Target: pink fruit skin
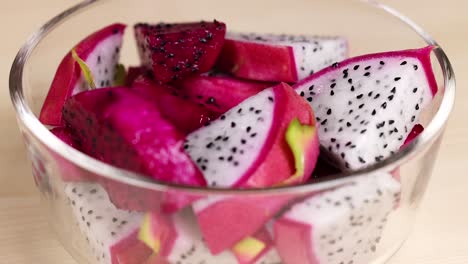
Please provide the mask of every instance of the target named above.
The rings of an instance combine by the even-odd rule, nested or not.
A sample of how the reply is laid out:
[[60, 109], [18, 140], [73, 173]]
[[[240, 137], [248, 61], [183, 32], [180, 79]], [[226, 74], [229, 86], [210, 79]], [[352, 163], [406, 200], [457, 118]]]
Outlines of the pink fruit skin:
[[[81, 75], [81, 69], [72, 57], [71, 52], [69, 52], [62, 60], [58, 68], [40, 113], [39, 119], [43, 124], [48, 125], [59, 126], [63, 124], [61, 112], [65, 102], [73, 93], [74, 88]], [[126, 26], [123, 24], [113, 24], [94, 33], [83, 40], [74, 48], [81, 59], [85, 60], [98, 44], [107, 38], [115, 34], [119, 34], [123, 35]]]
[[[226, 25], [215, 20], [211, 22], [179, 23], [173, 24], [169, 27], [156, 25], [140, 24], [135, 25], [135, 31], [138, 42], [142, 43], [143, 47], [140, 46], [140, 53], [143, 57], [147, 49], [150, 50], [153, 71], [156, 80], [164, 83], [185, 78], [188, 76], [199, 74], [210, 70], [214, 64], [223, 46], [226, 29]], [[142, 35], [145, 39], [138, 39], [138, 35]]]
[[[282, 239], [275, 239], [275, 245], [282, 250], [278, 251], [282, 260], [288, 264], [320, 264], [314, 254], [308, 249], [312, 248], [310, 236], [312, 227], [289, 219], [280, 218], [275, 222], [274, 229], [275, 234], [282, 234]], [[290, 243], [296, 243], [293, 245]]]
[[[233, 187], [246, 188], [262, 188], [280, 184], [295, 173], [293, 155], [284, 137], [289, 123], [296, 117], [302, 124], [315, 125], [315, 117], [310, 107], [289, 85], [282, 83], [274, 88], [275, 100], [274, 121], [269, 135], [258, 158], [253, 162], [251, 167], [246, 173], [242, 180]], [[233, 198], [227, 198], [216, 202], [201, 210], [195, 210], [199, 225], [208, 247], [212, 253], [216, 254], [232, 246], [240, 240], [256, 232], [279, 210], [293, 197], [289, 196], [271, 196], [260, 198], [253, 197]], [[307, 162], [303, 173], [302, 182], [307, 181], [315, 167], [319, 152], [319, 142], [316, 134], [306, 149], [304, 158]]]
[[196, 103], [183, 98], [182, 96], [178, 96], [178, 92], [172, 87], [154, 82], [144, 77], [138, 77], [132, 85], [132, 90], [133, 90], [150, 100], [156, 103], [164, 116], [183, 132], [189, 133], [204, 125], [206, 123], [217, 118], [221, 114], [209, 110], [205, 107]]
[[[340, 67], [353, 64], [357, 62], [369, 60], [382, 58], [382, 59], [394, 57], [412, 57], [420, 60], [425, 72], [431, 91], [434, 96], [437, 92], [438, 88], [436, 79], [432, 70], [432, 65], [430, 59], [430, 55], [435, 46], [428, 46], [420, 49], [414, 49], [399, 51], [394, 51], [371, 54], [368, 54], [351, 58], [340, 63], [339, 62]], [[308, 83], [312, 80], [316, 79], [329, 72], [336, 69], [333, 67], [328, 67], [302, 80], [293, 86], [296, 87], [301, 87], [304, 83]]]
[[114, 264], [141, 264], [152, 255], [152, 250], [139, 240], [135, 240], [136, 232], [131, 235], [131, 240], [117, 245], [112, 248], [111, 251], [112, 257], [113, 255], [112, 262]]
[[289, 194], [284, 196], [256, 197], [239, 197], [227, 198], [217, 202], [202, 210], [198, 211], [197, 208], [194, 209], [199, 225], [206, 243], [212, 253], [215, 254], [219, 253], [226, 249], [231, 248], [236, 243], [242, 239], [256, 232], [288, 202], [292, 198]]
[[[84, 170], [73, 164], [69, 161], [60, 156], [55, 153], [52, 153], [57, 163], [57, 165], [60, 171], [60, 176], [64, 182], [73, 182], [92, 181], [94, 178], [90, 172]], [[70, 146], [80, 151], [80, 146], [72, 136], [70, 132], [67, 128], [63, 127], [56, 127], [51, 130], [51, 134], [52, 133], [65, 143]]]
[[[243, 177], [236, 185], [236, 187], [245, 187], [262, 188], [272, 186], [281, 183], [295, 173], [294, 162], [290, 148], [285, 139], [285, 133], [290, 123], [294, 118], [298, 118], [301, 124], [315, 126], [315, 119], [313, 111], [306, 101], [301, 97], [287, 84], [281, 83], [273, 88], [276, 100], [272, 128], [260, 154]], [[314, 138], [308, 145], [305, 152], [306, 165], [302, 179], [304, 183], [310, 177], [315, 166], [319, 151], [319, 143], [317, 133]]]
[[290, 83], [298, 81], [298, 76], [296, 69], [293, 50], [292, 47], [269, 45], [236, 40], [226, 39], [222, 50], [218, 58], [216, 66], [220, 70], [231, 73], [238, 77], [249, 79], [265, 81], [281, 81]]
[[244, 80], [228, 76], [214, 76], [201, 75], [188, 78], [176, 83], [175, 86], [181, 89], [181, 93], [190, 97], [190, 99], [203, 104], [208, 108], [217, 112], [224, 113], [241, 102], [266, 88], [273, 86], [273, 84], [268, 82], [261, 82]]
[[181, 149], [183, 139], [183, 135], [164, 119], [155, 105], [135, 94], [130, 89], [123, 87], [103, 88], [78, 94], [70, 98], [65, 104], [63, 117], [73, 134], [80, 140], [84, 152], [98, 159], [116, 166], [148, 175], [157, 180], [179, 184], [198, 186], [204, 186], [205, 182], [201, 174], [191, 160]]

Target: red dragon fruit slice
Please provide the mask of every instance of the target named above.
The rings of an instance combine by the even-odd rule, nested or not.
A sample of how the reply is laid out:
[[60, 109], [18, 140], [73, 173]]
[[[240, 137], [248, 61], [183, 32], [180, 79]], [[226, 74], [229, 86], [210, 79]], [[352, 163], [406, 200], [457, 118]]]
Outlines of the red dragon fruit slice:
[[[201, 170], [208, 185], [212, 187], [264, 187], [279, 184], [295, 173], [293, 156], [285, 138], [286, 131], [291, 121], [297, 117], [302, 124], [314, 126], [314, 115], [307, 103], [294, 93], [290, 86], [283, 83], [265, 90], [243, 102], [223, 115], [218, 119], [193, 132], [187, 136], [184, 147], [187, 152]], [[318, 144], [310, 144], [310, 148], [304, 153], [311, 156], [304, 159], [312, 164], [305, 173], [304, 178], [309, 177], [314, 167], [318, 152]], [[318, 139], [315, 135], [310, 141], [316, 143]]]
[[427, 47], [422, 49], [387, 52], [360, 56], [338, 63], [315, 74], [295, 85], [296, 91], [308, 101], [313, 108], [319, 125], [319, 134], [321, 145], [327, 152], [342, 168], [347, 170], [361, 168], [383, 160], [398, 150], [417, 121], [422, 109], [430, 103], [437, 90], [437, 86], [431, 66], [430, 55], [433, 47]]
[[[122, 24], [113, 24], [94, 33], [86, 38], [76, 45], [74, 49], [79, 57], [86, 63], [93, 75], [96, 88], [112, 85], [115, 77], [116, 69], [119, 60], [125, 26]], [[44, 124], [58, 126], [62, 124], [62, 118], [61, 114], [62, 108], [66, 100], [73, 95], [89, 89], [89, 87], [81, 68], [73, 57], [70, 51], [62, 60], [57, 70], [53, 81], [40, 113], [39, 119]]]
[[317, 194], [301, 202], [294, 205], [279, 218], [274, 224], [274, 239], [276, 247], [282, 259], [284, 264], [369, 263], [377, 247], [388, 216], [396, 204], [400, 193], [400, 185], [390, 174], [380, 173], [361, 177], [352, 184], [332, 190]]
[[217, 62], [216, 67], [224, 71], [229, 72], [239, 77], [255, 80], [268, 81], [296, 82], [330, 65], [336, 61], [340, 61], [346, 58], [348, 53], [347, 40], [341, 37], [327, 37], [295, 35], [256, 34], [252, 33], [248, 34], [228, 32], [226, 38], [223, 48]]
[[99, 89], [81, 93], [70, 98], [64, 106], [63, 115], [65, 121], [75, 136], [80, 140], [83, 151], [91, 156], [119, 167], [146, 174], [157, 180], [179, 184], [201, 186], [205, 185], [204, 180], [199, 171], [182, 149], [183, 135], [161, 116], [160, 112], [154, 104], [133, 93], [130, 89], [121, 87]]
[[148, 71], [148, 69], [146, 67], [142, 66], [130, 66], [128, 69], [128, 71], [125, 80], [125, 86], [130, 87], [134, 84], [132, 83], [141, 76], [145, 76], [145, 75]]
[[139, 240], [137, 235], [143, 215], [139, 213], [130, 212], [118, 209], [110, 202], [106, 192], [100, 185], [91, 183], [69, 183], [65, 185], [65, 194], [68, 200], [79, 229], [88, 242], [89, 248], [98, 264], [119, 264], [124, 262], [118, 262], [118, 257], [128, 256], [139, 257], [149, 257], [151, 251], [149, 248], [145, 248]]
[[406, 146], [407, 145], [413, 141], [417, 136], [423, 132], [424, 128], [422, 125], [418, 124], [416, 124], [412, 129], [405, 140], [405, 141], [402, 147]]
[[148, 68], [153, 70], [155, 79], [164, 83], [184, 78], [188, 76], [205, 72], [211, 69], [215, 62], [223, 46], [226, 28], [225, 24], [215, 20], [212, 22], [205, 22], [166, 24], [162, 23], [154, 25], [144, 24], [138, 24], [134, 27], [137, 44], [142, 64]]
[[246, 99], [258, 93], [264, 89], [272, 86], [271, 83], [244, 80], [221, 74], [213, 74], [204, 74], [184, 79], [177, 83], [176, 86], [181, 89], [181, 93], [187, 96], [194, 101], [202, 104], [216, 112], [224, 113], [226, 112]]
[[208, 122], [217, 118], [221, 114], [209, 110], [204, 106], [189, 100], [185, 97], [179, 94], [179, 92], [173, 88], [169, 86], [153, 82], [147, 78], [143, 77], [139, 77], [134, 82], [132, 86], [132, 90], [136, 91], [148, 99], [156, 103], [163, 115], [177, 127], [184, 132], [189, 133], [199, 128]]
[[[217, 255], [212, 255], [204, 243], [200, 232], [197, 226], [195, 217], [190, 210], [185, 209], [175, 214], [169, 216], [155, 212], [147, 213], [140, 230], [139, 238], [146, 243], [149, 247], [153, 249], [158, 258], [154, 263], [175, 263], [182, 264], [205, 263], [237, 264], [236, 258], [231, 252], [227, 251]], [[164, 258], [167, 262], [162, 261]]]

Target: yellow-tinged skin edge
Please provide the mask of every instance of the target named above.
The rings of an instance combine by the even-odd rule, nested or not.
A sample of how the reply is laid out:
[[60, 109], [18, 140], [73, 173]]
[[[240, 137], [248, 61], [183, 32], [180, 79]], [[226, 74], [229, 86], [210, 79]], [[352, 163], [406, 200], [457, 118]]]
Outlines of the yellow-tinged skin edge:
[[138, 239], [145, 243], [148, 247], [149, 247], [157, 254], [159, 253], [160, 249], [160, 240], [152, 235], [151, 224], [151, 215], [152, 214], [148, 213], [144, 215], [143, 221], [138, 234]]
[[296, 117], [290, 123], [285, 134], [285, 138], [287, 143], [291, 150], [294, 158], [296, 172], [290, 177], [277, 185], [286, 185], [301, 181], [300, 177], [304, 177], [305, 157], [305, 147], [314, 137], [316, 133], [316, 128], [312, 126], [306, 125], [302, 125]]
[[242, 240], [235, 245], [232, 250], [240, 257], [243, 259], [253, 259], [265, 249], [266, 245], [261, 241], [252, 237], [247, 237]]
[[126, 75], [127, 75], [126, 71], [125, 66], [121, 64], [117, 64], [116, 71], [115, 79], [114, 84], [114, 86], [124, 86], [126, 82]]
[[84, 77], [91, 89], [95, 89], [96, 87], [92, 73], [89, 68], [87, 64], [78, 56], [75, 49], [71, 49], [73, 50], [71, 51], [73, 59], [78, 63], [83, 73], [83, 75]]

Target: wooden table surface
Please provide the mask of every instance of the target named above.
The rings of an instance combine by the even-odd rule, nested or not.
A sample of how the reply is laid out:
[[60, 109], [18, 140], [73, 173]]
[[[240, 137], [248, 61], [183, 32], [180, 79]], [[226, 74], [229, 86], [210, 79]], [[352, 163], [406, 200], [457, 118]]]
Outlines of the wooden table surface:
[[[468, 127], [466, 116], [468, 112], [468, 88], [468, 56], [468, 48], [465, 41], [468, 36], [468, 17], [466, 13], [468, 2], [460, 0], [449, 0], [445, 1], [431, 0], [419, 1], [391, 0], [383, 1], [395, 7], [416, 21], [432, 34], [446, 50], [454, 66], [458, 83], [457, 104], [441, 146], [440, 155], [428, 191], [421, 206], [414, 231], [401, 249], [389, 263], [394, 264], [468, 264], [468, 155], [464, 148], [468, 146]], [[71, 264], [75, 263], [52, 234], [41, 211], [23, 146], [16, 125], [7, 87], [8, 73], [15, 54], [28, 35], [55, 14], [76, 2], [65, 0], [32, 1], [22, 0], [8, 1], [2, 0], [2, 7], [0, 11], [0, 31], [3, 36], [0, 45], [0, 73], [3, 80], [0, 91], [0, 127], [2, 132], [0, 138], [0, 167], [2, 171], [0, 178], [0, 264]]]

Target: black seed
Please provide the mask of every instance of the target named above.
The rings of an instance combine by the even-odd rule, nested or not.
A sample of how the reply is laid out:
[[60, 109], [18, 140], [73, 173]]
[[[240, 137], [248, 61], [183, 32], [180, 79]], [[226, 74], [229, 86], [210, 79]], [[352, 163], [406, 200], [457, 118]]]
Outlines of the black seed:
[[310, 91], [312, 91], [314, 89], [314, 85], [312, 85], [307, 89]]
[[269, 96], [268, 99], [269, 101], [273, 102], [273, 97]]
[[367, 72], [363, 75], [367, 77], [370, 76], [370, 72]]
[[407, 61], [403, 61], [400, 65], [406, 65], [407, 63]]
[[355, 87], [353, 86], [352, 85], [350, 89], [353, 93], [355, 91]]
[[213, 144], [215, 143], [211, 142], [207, 144], [206, 147], [207, 148], [209, 149], [215, 145]]
[[251, 131], [251, 127], [249, 125], [246, 129], [247, 132], [250, 132]]
[[363, 134], [368, 130], [364, 129], [359, 132], [362, 134]]
[[255, 114], [260, 114], [262, 111], [263, 110], [255, 110]]
[[385, 62], [384, 61], [380, 61], [380, 65], [385, 65]]
[[224, 161], [225, 158], [223, 156], [219, 156], [218, 158], [219, 160]]
[[331, 153], [332, 150], [332, 146], [329, 146], [328, 149]]
[[342, 132], [343, 130], [343, 128], [341, 126], [338, 131], [338, 132]]
[[379, 135], [380, 139], [381, 138], [385, 135], [384, 134], [382, 131]]
[[417, 65], [413, 65], [413, 67], [415, 71], [418, 70], [418, 66]]
[[385, 102], [380, 106], [384, 109], [386, 109], [387, 105], [387, 103]]
[[363, 108], [365, 104], [361, 104], [361, 106], [360, 104], [358, 108], [361, 109]]
[[416, 117], [414, 116], [411, 117], [411, 122], [414, 122]]
[[363, 163], [367, 163], [366, 162], [363, 158], [359, 156], [358, 158], [359, 162], [365, 164]]
[[371, 97], [373, 93], [372, 91], [368, 93], [368, 96]]
[[97, 59], [97, 63], [100, 64], [101, 62], [101, 56], [98, 56]]
[[305, 96], [305, 93], [302, 91], [301, 90], [300, 96], [303, 97]]
[[336, 145], [337, 150], [338, 149], [340, 148], [340, 144], [338, 142]]
[[353, 125], [349, 122], [347, 122], [346, 125], [347, 127], [351, 127]]
[[229, 162], [233, 160], [233, 156], [229, 156], [227, 159], [228, 162], [229, 160]]
[[420, 106], [419, 108], [419, 104], [416, 104], [415, 109], [415, 110], [419, 110]]
[[250, 107], [249, 110], [250, 111], [254, 111], [255, 108], [254, 107]]
[[331, 115], [332, 111], [333, 110], [329, 109], [327, 111], [327, 115]]
[[312, 97], [308, 97], [307, 100], [308, 102], [312, 102], [313, 98]]
[[224, 115], [223, 114], [220, 118], [221, 120], [225, 120], [226, 116]]
[[372, 116], [376, 115], [376, 110], [374, 109], [371, 114]]
[[352, 68], [355, 70], [357, 70], [360, 66], [361, 65], [356, 65]]
[[381, 121], [383, 122], [377, 124], [376, 127], [378, 129], [384, 126], [385, 125], [385, 121]]
[[348, 101], [348, 105], [352, 105], [352, 101]]
[[235, 122], [231, 122], [231, 126], [233, 129], [236, 125], [236, 123]]
[[239, 162], [238, 161], [234, 161], [233, 164], [234, 166], [238, 166], [239, 164]]
[[394, 96], [395, 95], [390, 95], [389, 97], [388, 95], [388, 100], [391, 101], [393, 100]]
[[394, 81], [398, 81], [402, 78], [401, 77], [398, 77], [394, 78]]
[[332, 88], [333, 89], [336, 85], [336, 83], [332, 83], [330, 86], [330, 88]]
[[339, 119], [339, 121], [337, 122], [341, 123], [345, 120], [343, 119]]
[[371, 68], [370, 64], [369, 66], [365, 67], [365, 70], [369, 70]]
[[388, 146], [388, 144], [384, 144], [383, 147], [385, 150]]
[[225, 142], [229, 140], [229, 137], [227, 136], [223, 138], [224, 143]]
[[249, 136], [252, 138], [254, 138], [257, 134], [258, 133], [254, 133]]
[[319, 124], [324, 125], [327, 123], [327, 119], [325, 119]]
[[330, 96], [333, 96], [334, 95], [334, 91], [332, 89], [330, 92]]
[[353, 143], [350, 141], [346, 143], [345, 146], [347, 147], [351, 145]]
[[348, 83], [351, 84], [352, 84], [353, 81], [351, 77], [349, 80], [348, 78]]
[[201, 166], [202, 171], [206, 171], [207, 167], [204, 165]]
[[246, 144], [246, 140], [245, 139], [241, 139], [241, 144]]
[[353, 109], [351, 109], [347, 112], [350, 114], [353, 113]]
[[344, 160], [345, 156], [345, 153], [343, 152], [342, 151], [341, 156]]
[[347, 162], [345, 162], [345, 167], [349, 169], [350, 167], [349, 163]]
[[331, 138], [331, 142], [335, 142], [337, 140], [335, 138]]
[[237, 113], [241, 113], [242, 112], [242, 108], [239, 108], [237, 112]]
[[356, 96], [357, 99], [361, 99], [363, 96], [363, 94], [358, 94], [360, 95]]
[[374, 98], [375, 99], [379, 98], [380, 96], [379, 92], [378, 94], [375, 95]]
[[334, 68], [335, 68], [339, 67], [339, 63], [335, 62], [336, 63], [333, 63], [331, 67]]

